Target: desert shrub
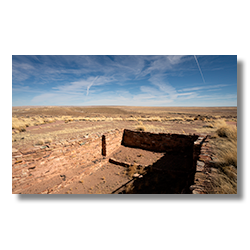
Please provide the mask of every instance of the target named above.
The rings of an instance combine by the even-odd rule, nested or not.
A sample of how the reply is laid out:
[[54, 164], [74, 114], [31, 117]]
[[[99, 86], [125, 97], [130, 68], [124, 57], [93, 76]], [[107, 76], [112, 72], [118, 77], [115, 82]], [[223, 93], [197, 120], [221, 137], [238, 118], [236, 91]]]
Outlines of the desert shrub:
[[229, 139], [230, 140], [234, 140], [232, 141], [236, 140], [237, 142], [237, 128], [235, 127], [229, 126], [225, 126], [223, 127], [219, 127], [221, 128], [217, 129], [216, 134], [217, 132], [218, 136], [223, 137], [225, 137]]
[[143, 126], [143, 122], [142, 121], [138, 121], [138, 125]]
[[12, 129], [17, 129], [18, 130], [22, 128], [25, 128], [26, 127], [25, 123], [21, 120], [17, 118], [12, 118]]
[[221, 143], [220, 142], [220, 147], [218, 150], [218, 157], [220, 161], [223, 165], [232, 165], [236, 167], [237, 167], [237, 141], [225, 141]]
[[35, 144], [36, 145], [43, 145], [44, 144], [44, 140], [42, 139], [40, 139], [36, 141]]
[[148, 119], [151, 121], [157, 121], [161, 122], [163, 120], [159, 117], [152, 117]]
[[220, 116], [214, 116], [215, 119], [220, 119], [222, 117]]
[[224, 119], [218, 119], [213, 121], [215, 127], [219, 128], [222, 127], [227, 126], [227, 124]]
[[20, 127], [18, 130], [21, 132], [25, 132], [26, 130], [26, 128], [24, 127]]
[[194, 119], [194, 117], [185, 117], [185, 120], [188, 121], [193, 121]]
[[65, 123], [70, 122], [74, 120], [72, 117], [65, 117], [64, 119]]
[[127, 173], [129, 177], [133, 177], [134, 174], [137, 173], [137, 165], [135, 164], [131, 166], [128, 168], [128, 169]]
[[237, 193], [237, 128], [226, 124], [225, 120], [220, 119], [213, 122], [215, 130], [215, 134], [211, 142], [213, 144], [214, 152], [218, 160], [216, 163], [217, 167], [216, 169], [216, 173], [212, 179], [211, 178], [211, 183], [213, 187], [211, 192], [221, 194], [233, 194]]
[[44, 119], [40, 117], [35, 117], [35, 118], [32, 125], [37, 126], [43, 124], [45, 124]]
[[139, 125], [141, 126], [137, 126], [136, 129], [138, 131], [145, 131], [145, 126]]
[[226, 127], [221, 127], [223, 128], [220, 128], [215, 132], [219, 135], [217, 136], [223, 137], [227, 137], [227, 132], [228, 132]]
[[124, 119], [127, 121], [138, 121], [138, 118], [134, 117], [129, 117]]
[[123, 121], [123, 118], [119, 117], [117, 117], [112, 119], [115, 121]]
[[23, 132], [26, 131], [26, 127], [27, 127], [24, 121], [17, 119], [18, 118], [13, 118], [12, 121], [12, 129], [15, 129], [19, 131], [19, 132]]
[[45, 144], [53, 142], [52, 141], [52, 139], [50, 138], [48, 138], [44, 140]]
[[209, 123], [205, 125], [202, 127], [210, 128], [214, 128], [214, 125], [211, 123]]
[[46, 118], [45, 120], [44, 118], [44, 123], [53, 123], [55, 120], [51, 118]]
[[185, 119], [181, 117], [173, 117], [169, 119], [167, 120], [169, 121], [184, 121]]
[[112, 117], [108, 117], [104, 120], [107, 121], [113, 121], [113, 118]]
[[220, 162], [223, 166], [232, 165], [236, 167], [237, 169], [237, 127], [231, 126], [226, 124], [225, 120], [221, 120], [217, 122], [216, 121], [215, 126], [217, 126], [216, 134], [219, 137], [215, 139], [215, 142], [217, 154]]
[[220, 171], [219, 169], [217, 174], [212, 180], [213, 191], [210, 193], [221, 194], [236, 194], [237, 192], [237, 180], [236, 180], [233, 178], [231, 178], [221, 170]]

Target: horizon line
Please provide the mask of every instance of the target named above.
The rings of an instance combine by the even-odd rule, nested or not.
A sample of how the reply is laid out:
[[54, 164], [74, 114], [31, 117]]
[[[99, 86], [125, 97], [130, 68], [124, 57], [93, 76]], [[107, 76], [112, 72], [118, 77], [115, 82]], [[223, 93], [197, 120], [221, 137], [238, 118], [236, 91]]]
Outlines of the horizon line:
[[238, 107], [236, 106], [150, 106], [132, 105], [85, 105], [87, 106], [81, 105], [23, 105], [13, 106], [12, 104], [12, 107], [157, 107], [168, 108], [173, 107], [171, 108], [177, 107], [175, 108], [186, 107], [204, 107], [202, 108], [209, 107]]

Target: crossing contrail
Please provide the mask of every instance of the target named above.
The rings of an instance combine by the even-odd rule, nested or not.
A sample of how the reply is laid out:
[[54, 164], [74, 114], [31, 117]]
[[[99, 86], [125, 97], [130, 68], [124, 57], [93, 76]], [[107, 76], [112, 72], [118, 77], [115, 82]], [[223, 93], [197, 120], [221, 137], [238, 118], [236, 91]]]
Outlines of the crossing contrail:
[[96, 76], [92, 82], [91, 82], [89, 86], [87, 86], [87, 91], [86, 95], [88, 96], [90, 87], [92, 86], [96, 79], [98, 79], [98, 76]]
[[196, 61], [198, 67], [201, 75], [204, 83], [205, 83], [205, 81], [203, 75], [203, 74], [200, 67], [197, 59], [195, 55], [194, 56], [194, 57]]

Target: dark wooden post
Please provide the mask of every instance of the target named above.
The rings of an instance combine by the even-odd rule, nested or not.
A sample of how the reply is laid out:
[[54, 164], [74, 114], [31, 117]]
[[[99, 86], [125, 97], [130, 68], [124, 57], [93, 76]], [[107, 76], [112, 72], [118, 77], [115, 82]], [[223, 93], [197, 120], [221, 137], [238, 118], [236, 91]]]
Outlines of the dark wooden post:
[[106, 140], [105, 135], [102, 135], [102, 155], [105, 156], [106, 156]]

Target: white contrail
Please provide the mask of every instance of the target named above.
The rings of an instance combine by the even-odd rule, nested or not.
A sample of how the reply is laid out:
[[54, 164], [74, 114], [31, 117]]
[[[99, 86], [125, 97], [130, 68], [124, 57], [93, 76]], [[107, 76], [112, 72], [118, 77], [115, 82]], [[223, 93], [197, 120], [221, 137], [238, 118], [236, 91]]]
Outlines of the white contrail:
[[205, 81], [203, 75], [203, 74], [200, 67], [197, 59], [195, 55], [194, 56], [194, 57], [196, 61], [198, 67], [201, 75], [204, 83], [205, 83]]
[[95, 77], [95, 78], [87, 88], [87, 94], [86, 94], [88, 97], [90, 87], [92, 86], [94, 82], [98, 77], [99, 76]]

